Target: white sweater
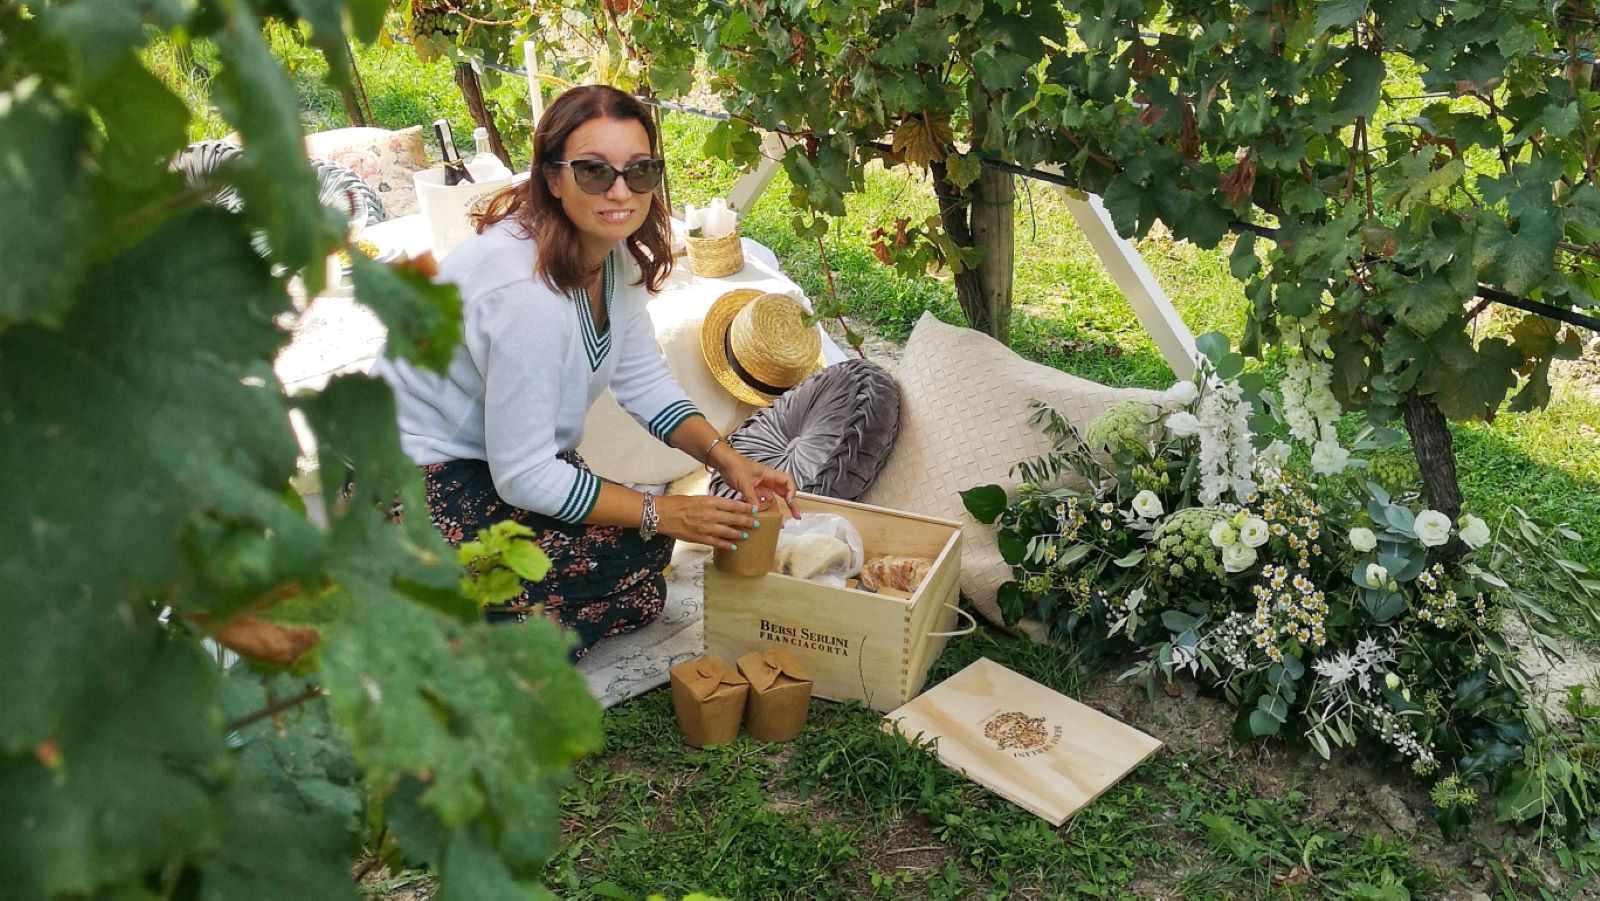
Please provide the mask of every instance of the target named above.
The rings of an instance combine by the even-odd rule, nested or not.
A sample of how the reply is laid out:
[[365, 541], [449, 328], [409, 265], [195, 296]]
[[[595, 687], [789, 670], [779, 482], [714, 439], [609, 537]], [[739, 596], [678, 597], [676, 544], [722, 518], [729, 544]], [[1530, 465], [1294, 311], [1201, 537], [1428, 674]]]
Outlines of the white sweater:
[[439, 279], [458, 284], [463, 301], [463, 342], [443, 376], [382, 355], [373, 370], [394, 388], [402, 450], [418, 465], [457, 460], [486, 460], [497, 492], [507, 503], [570, 522], [582, 522], [597, 501], [600, 479], [556, 457], [580, 444], [587, 409], [608, 386], [621, 406], [663, 443], [683, 421], [698, 413], [668, 371], [659, 350], [637, 264], [621, 244], [606, 260], [612, 283], [607, 332], [596, 335], [586, 296], [561, 294], [533, 274], [535, 246], [512, 221], [503, 221], [455, 248], [441, 266]]

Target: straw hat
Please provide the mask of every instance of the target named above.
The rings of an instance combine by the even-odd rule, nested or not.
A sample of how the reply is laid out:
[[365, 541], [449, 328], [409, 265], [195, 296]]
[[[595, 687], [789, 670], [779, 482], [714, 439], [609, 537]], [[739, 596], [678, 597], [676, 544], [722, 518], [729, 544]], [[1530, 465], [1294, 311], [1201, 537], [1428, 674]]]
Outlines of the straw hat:
[[806, 309], [790, 295], [747, 288], [731, 290], [717, 299], [706, 313], [700, 333], [704, 359], [714, 378], [734, 397], [757, 406], [768, 406], [780, 395], [823, 367], [820, 336], [815, 326], [805, 325]]

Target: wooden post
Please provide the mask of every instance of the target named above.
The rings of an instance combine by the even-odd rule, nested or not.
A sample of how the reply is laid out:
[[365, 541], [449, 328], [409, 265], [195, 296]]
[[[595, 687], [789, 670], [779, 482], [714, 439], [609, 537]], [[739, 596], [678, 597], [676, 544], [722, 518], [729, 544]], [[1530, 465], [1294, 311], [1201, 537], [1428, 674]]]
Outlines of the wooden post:
[[985, 254], [976, 271], [977, 296], [959, 298], [971, 326], [1009, 345], [1012, 300], [1014, 281], [1015, 179], [1011, 173], [986, 165], [975, 184], [976, 190], [970, 214], [972, 246], [984, 248]]

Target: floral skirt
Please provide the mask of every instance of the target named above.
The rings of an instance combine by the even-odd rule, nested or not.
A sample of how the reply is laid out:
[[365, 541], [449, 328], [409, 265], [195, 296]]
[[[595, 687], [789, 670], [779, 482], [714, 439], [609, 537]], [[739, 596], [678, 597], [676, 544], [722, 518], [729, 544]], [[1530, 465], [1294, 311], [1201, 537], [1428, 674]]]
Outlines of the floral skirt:
[[[671, 558], [674, 541], [663, 535], [644, 541], [637, 529], [569, 523], [506, 503], [496, 492], [487, 463], [474, 460], [461, 460], [423, 466], [427, 501], [433, 522], [453, 546], [476, 537], [479, 531], [499, 521], [512, 520], [533, 529], [534, 539], [553, 563], [544, 581], [523, 583], [523, 593], [506, 604], [485, 608], [489, 622], [522, 622], [542, 603], [545, 614], [575, 632], [580, 642], [575, 659], [600, 640], [630, 632], [656, 619], [664, 608], [666, 588], [664, 572]], [[560, 457], [585, 471], [589, 469], [576, 452], [564, 452]]]

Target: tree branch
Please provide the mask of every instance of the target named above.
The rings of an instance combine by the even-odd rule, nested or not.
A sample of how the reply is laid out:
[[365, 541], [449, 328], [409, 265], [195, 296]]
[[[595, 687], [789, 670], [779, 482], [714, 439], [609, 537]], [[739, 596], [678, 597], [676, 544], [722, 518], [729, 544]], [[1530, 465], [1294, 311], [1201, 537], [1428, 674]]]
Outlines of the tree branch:
[[309, 685], [303, 692], [292, 697], [272, 703], [260, 710], [229, 722], [225, 727], [226, 731], [235, 731], [263, 719], [276, 716], [323, 694], [321, 687], [316, 685]]

